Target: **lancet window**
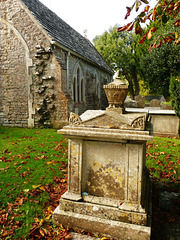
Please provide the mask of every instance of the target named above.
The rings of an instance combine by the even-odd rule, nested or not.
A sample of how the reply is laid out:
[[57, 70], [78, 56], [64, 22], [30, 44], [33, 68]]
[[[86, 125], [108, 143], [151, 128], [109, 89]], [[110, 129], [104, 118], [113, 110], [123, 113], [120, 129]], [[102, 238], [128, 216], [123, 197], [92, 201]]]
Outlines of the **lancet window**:
[[73, 97], [73, 101], [77, 103], [83, 102], [85, 97], [84, 96], [84, 90], [85, 92], [84, 87], [85, 89], [84, 83], [84, 79], [83, 72], [81, 68], [78, 63], [78, 66], [75, 68], [74, 72], [73, 77], [74, 75], [73, 79], [72, 90]]

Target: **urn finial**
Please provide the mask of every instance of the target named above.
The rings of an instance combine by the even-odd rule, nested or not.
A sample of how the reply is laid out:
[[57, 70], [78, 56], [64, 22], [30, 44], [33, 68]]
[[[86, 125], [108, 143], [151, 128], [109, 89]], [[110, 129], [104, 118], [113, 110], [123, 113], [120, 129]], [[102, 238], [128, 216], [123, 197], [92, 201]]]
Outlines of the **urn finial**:
[[108, 108], [105, 110], [115, 110], [121, 113], [124, 113], [124, 102], [126, 98], [128, 91], [128, 86], [122, 81], [120, 77], [116, 77], [114, 81], [107, 85], [104, 85], [103, 87], [105, 91], [109, 104]]

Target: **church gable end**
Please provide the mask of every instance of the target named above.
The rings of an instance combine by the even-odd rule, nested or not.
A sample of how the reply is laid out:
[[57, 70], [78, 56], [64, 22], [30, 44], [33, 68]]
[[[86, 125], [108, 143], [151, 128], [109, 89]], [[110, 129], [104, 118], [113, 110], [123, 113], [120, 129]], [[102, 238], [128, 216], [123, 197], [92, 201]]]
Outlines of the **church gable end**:
[[[91, 44], [87, 39], [85, 39], [56, 15], [37, 0], [27, 1], [29, 0], [1, 0], [0, 5], [2, 12], [0, 22], [1, 39], [0, 74], [0, 124], [6, 126], [33, 127], [45, 126], [54, 127], [60, 127], [68, 122], [68, 117], [70, 112], [82, 113], [88, 109], [96, 109], [98, 106], [104, 108], [106, 104], [106, 97], [101, 94], [103, 83], [111, 80], [112, 71]], [[66, 41], [69, 31], [75, 36], [80, 38], [79, 46], [73, 42], [73, 39]], [[52, 25], [46, 25], [49, 18], [52, 20]], [[61, 23], [63, 23], [64, 35], [60, 30]], [[84, 49], [84, 44], [88, 45], [86, 53]], [[93, 82], [97, 82], [94, 90], [93, 86]], [[55, 32], [54, 25], [55, 21], [57, 28]], [[80, 56], [84, 50], [84, 57]], [[94, 55], [92, 56], [94, 50]]]

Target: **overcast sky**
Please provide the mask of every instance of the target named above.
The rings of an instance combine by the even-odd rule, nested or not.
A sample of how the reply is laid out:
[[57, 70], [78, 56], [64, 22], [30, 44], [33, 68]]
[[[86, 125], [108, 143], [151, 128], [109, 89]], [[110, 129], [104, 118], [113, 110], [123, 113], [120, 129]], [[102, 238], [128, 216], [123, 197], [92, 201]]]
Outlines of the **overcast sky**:
[[[100, 35], [110, 28], [111, 26], [115, 26], [116, 23], [122, 26], [126, 24], [133, 19], [129, 17], [127, 20], [123, 20], [126, 14], [126, 6], [131, 6], [135, 0], [77, 0], [39, 0], [54, 12], [67, 23], [77, 31], [84, 36], [84, 31], [86, 28], [87, 32], [86, 34], [91, 42], [96, 35]], [[151, 6], [154, 6], [157, 2], [157, 0], [150, 0]], [[141, 9], [144, 9], [145, 4], [142, 4]], [[134, 13], [131, 17], [135, 17]]]

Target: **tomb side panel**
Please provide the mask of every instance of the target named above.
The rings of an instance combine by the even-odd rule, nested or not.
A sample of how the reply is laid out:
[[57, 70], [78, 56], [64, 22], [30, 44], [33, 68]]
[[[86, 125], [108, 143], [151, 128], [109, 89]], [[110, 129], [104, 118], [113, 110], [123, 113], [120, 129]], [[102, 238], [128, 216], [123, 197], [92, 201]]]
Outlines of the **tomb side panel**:
[[80, 140], [69, 140], [69, 149], [68, 170], [68, 190], [69, 192], [81, 194], [81, 179], [82, 153], [82, 141]]
[[83, 158], [82, 181], [82, 191], [94, 196], [101, 197], [105, 197], [116, 200], [120, 200], [124, 201], [125, 199], [125, 168], [125, 160], [127, 157], [127, 152], [126, 145], [121, 143], [102, 142], [84, 141], [83, 144]]
[[128, 164], [127, 169], [128, 167], [127, 176], [127, 201], [131, 203], [140, 204], [141, 204], [142, 187], [142, 183], [143, 179], [142, 178], [143, 170], [145, 167], [145, 144], [129, 144], [128, 147]]
[[179, 120], [177, 116], [162, 115], [158, 114], [160, 115], [151, 115], [151, 121], [153, 125], [153, 130], [155, 135], [169, 135], [176, 136], [178, 135], [179, 127]]

